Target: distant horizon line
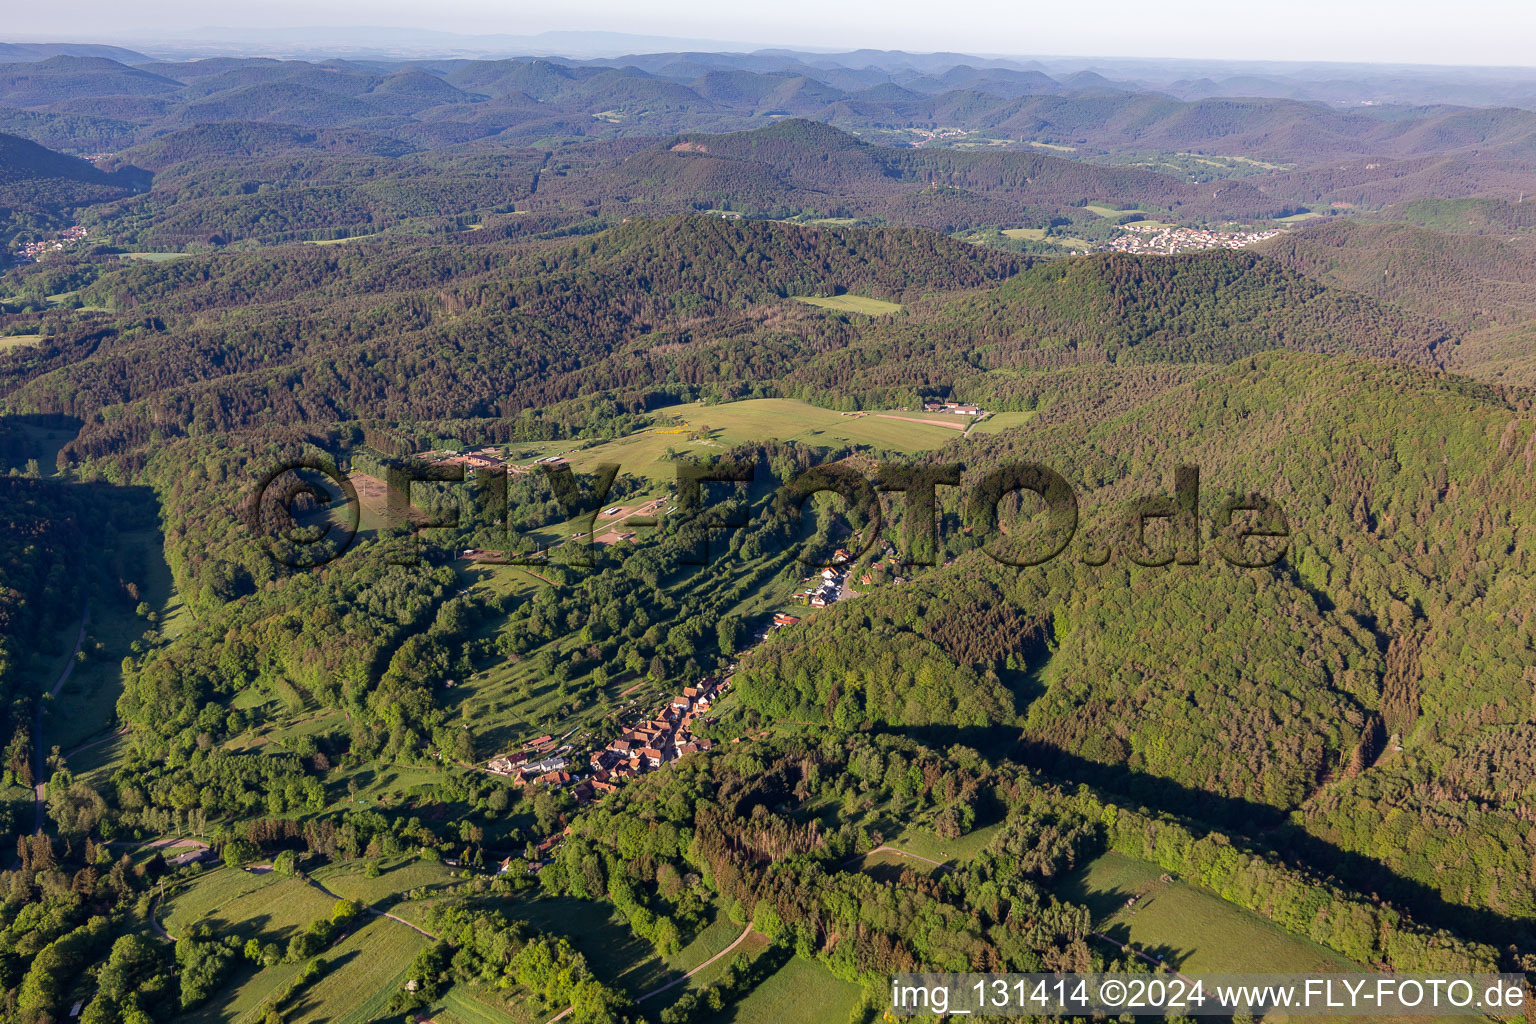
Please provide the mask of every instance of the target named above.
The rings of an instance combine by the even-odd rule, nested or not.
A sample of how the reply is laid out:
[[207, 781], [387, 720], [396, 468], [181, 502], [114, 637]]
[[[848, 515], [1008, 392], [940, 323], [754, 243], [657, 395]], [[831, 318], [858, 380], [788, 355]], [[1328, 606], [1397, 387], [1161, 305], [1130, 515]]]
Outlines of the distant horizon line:
[[[0, 45], [33, 46], [101, 46], [129, 50], [157, 60], [156, 52], [177, 55], [182, 60], [234, 57], [317, 60], [366, 57], [399, 61], [541, 58], [587, 61], [688, 53], [757, 56], [804, 54], [829, 58], [859, 55], [923, 58], [964, 58], [992, 62], [1093, 61], [1121, 63], [1245, 65], [1301, 68], [1321, 66], [1536, 73], [1536, 65], [1455, 62], [1443, 63], [1399, 59], [1277, 58], [1034, 52], [983, 52], [945, 48], [926, 50], [871, 46], [838, 47], [738, 40], [718, 40], [599, 29], [550, 29], [527, 35], [500, 31], [449, 31], [400, 25], [349, 25], [248, 27], [208, 26], [149, 36], [124, 33], [86, 37], [24, 32], [0, 38]], [[653, 48], [613, 49], [605, 53], [557, 49], [556, 39], [571, 44], [583, 39], [664, 43]], [[408, 34], [424, 41], [425, 47], [406, 49], [377, 40], [348, 41], [333, 37], [348, 33]], [[510, 49], [498, 56], [453, 52], [467, 46], [494, 40], [508, 47], [532, 44], [540, 49], [516, 52]], [[332, 36], [310, 42], [291, 40], [263, 42], [252, 34], [297, 35]], [[445, 40], [442, 50], [432, 50], [434, 37]]]

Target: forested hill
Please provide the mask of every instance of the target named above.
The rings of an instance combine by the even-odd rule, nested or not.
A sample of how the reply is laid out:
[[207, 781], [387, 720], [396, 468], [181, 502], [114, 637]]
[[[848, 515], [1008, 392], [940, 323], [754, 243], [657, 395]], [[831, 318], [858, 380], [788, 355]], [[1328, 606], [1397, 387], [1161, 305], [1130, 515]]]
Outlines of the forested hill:
[[111, 173], [102, 171], [86, 161], [56, 152], [17, 136], [0, 133], [0, 216], [8, 211], [41, 212], [55, 209], [109, 201], [149, 187], [151, 175], [136, 168], [122, 168]]
[[1346, 220], [1304, 228], [1261, 243], [1257, 249], [1293, 270], [1319, 281], [1369, 295], [1434, 317], [1484, 325], [1525, 321], [1536, 313], [1536, 236], [1515, 234], [1449, 233], [1398, 223], [1376, 223]]
[[564, 177], [546, 176], [527, 208], [546, 211], [582, 205], [612, 214], [629, 209], [639, 213], [675, 212], [716, 207], [757, 215], [811, 214], [828, 217], [878, 217], [950, 231], [970, 226], [1030, 221], [1099, 196], [1114, 195], [1127, 202], [1176, 207], [1193, 218], [1212, 214], [1261, 219], [1290, 212], [1287, 202], [1273, 200], [1244, 182], [1229, 183], [1214, 191], [1138, 168], [1098, 166], [1033, 152], [976, 152], [872, 146], [825, 124], [789, 119], [766, 128], [728, 135], [688, 135], [665, 140], [652, 149], [625, 158], [613, 168]]
[[[810, 228], [694, 218], [626, 225], [588, 241], [531, 250], [510, 246], [290, 248], [153, 265], [131, 265], [101, 278], [88, 295], [121, 311], [13, 357], [3, 388], [15, 408], [69, 407], [91, 422], [77, 443], [79, 453], [105, 454], [150, 428], [182, 430], [199, 421], [222, 429], [367, 418], [410, 419], [461, 416], [531, 416], [553, 403], [610, 392], [631, 403], [673, 382], [767, 381], [783, 376], [807, 351], [846, 343], [847, 326], [780, 298], [849, 289], [901, 300], [934, 291], [974, 288], [1001, 280], [1018, 266], [1013, 257], [917, 231]], [[225, 311], [242, 307], [249, 329], [237, 343], [224, 326]], [[120, 405], [128, 418], [103, 413]]]
[[[143, 443], [153, 431], [236, 430], [280, 424], [502, 416], [546, 432], [557, 403], [604, 396], [634, 406], [681, 388], [801, 395], [839, 404], [877, 403], [933, 386], [957, 386], [1003, 406], [1028, 407], [1028, 379], [988, 376], [988, 370], [1166, 362], [1221, 363], [1252, 352], [1281, 348], [1386, 356], [1439, 366], [1453, 327], [1324, 286], [1252, 254], [1215, 252], [1154, 261], [1114, 255], [1021, 268], [1016, 258], [918, 230], [803, 227], [694, 217], [632, 222], [585, 241], [530, 249], [502, 243], [462, 246], [392, 244], [286, 248], [121, 267], [85, 290], [87, 300], [111, 309], [14, 356], [1, 368], [0, 393], [17, 410], [74, 416], [88, 422], [68, 457], [104, 456]], [[784, 298], [846, 290], [910, 304], [907, 313], [858, 325]], [[223, 315], [242, 308], [242, 335], [230, 337]], [[439, 376], [453, 386], [421, 387]]]
[[[999, 565], [974, 548], [981, 540], [962, 532], [957, 496], [945, 508], [948, 565], [909, 587], [886, 588], [825, 612], [749, 658], [741, 694], [764, 714], [850, 729], [869, 721], [921, 734], [936, 721], [969, 728], [1008, 722], [1012, 703], [1021, 708], [1019, 757], [1068, 777], [1096, 782], [1136, 799], [1244, 829], [1293, 822], [1272, 840], [1286, 857], [1336, 846], [1330, 865], [1352, 887], [1407, 895], [1426, 887], [1453, 905], [1492, 908], [1527, 930], [1536, 919], [1530, 815], [1536, 811], [1536, 763], [1528, 742], [1536, 637], [1526, 598], [1536, 581], [1536, 488], [1529, 469], [1536, 447], [1536, 422], [1488, 388], [1406, 367], [1297, 354], [1271, 354], [1241, 361], [1108, 419], [1089, 413], [1038, 430], [954, 443], [931, 459], [963, 461], [971, 480], [998, 464], [1037, 461], [1064, 473], [1077, 489], [1081, 516], [1077, 537], [1052, 563], [1024, 570]], [[1128, 501], [1171, 492], [1177, 465], [1199, 466], [1202, 557], [1198, 565], [1141, 569], [1123, 523]], [[1253, 493], [1270, 499], [1289, 522], [1288, 552], [1272, 569], [1240, 569], [1221, 560], [1222, 533], [1210, 518], [1228, 495]], [[1102, 568], [1084, 563], [1101, 546], [1111, 554]], [[960, 681], [958, 704], [943, 681]]]

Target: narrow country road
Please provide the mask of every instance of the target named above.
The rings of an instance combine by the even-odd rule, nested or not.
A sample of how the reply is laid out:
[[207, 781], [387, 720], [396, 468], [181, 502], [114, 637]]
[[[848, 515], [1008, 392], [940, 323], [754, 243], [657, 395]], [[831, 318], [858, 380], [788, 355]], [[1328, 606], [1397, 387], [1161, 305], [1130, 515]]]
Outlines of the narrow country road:
[[[750, 922], [731, 944], [684, 974], [668, 983], [637, 997], [636, 1003], [642, 1002], [671, 989], [683, 983], [707, 967], [733, 951], [745, 940], [752, 931]], [[574, 1008], [569, 1006], [559, 1014], [549, 1020], [545, 1024], [556, 1024], [570, 1014]]]
[[708, 966], [735, 950], [748, 936], [753, 931], [750, 922], [730, 945], [673, 981], [652, 990], [640, 996], [635, 1002], [639, 1003], [681, 984]]

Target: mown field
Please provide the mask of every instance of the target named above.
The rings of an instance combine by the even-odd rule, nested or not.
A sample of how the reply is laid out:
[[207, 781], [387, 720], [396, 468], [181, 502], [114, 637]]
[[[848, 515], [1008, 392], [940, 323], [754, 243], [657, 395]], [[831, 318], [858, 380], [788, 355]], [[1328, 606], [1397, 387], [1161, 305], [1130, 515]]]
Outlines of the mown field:
[[428, 939], [399, 923], [379, 918], [369, 918], [344, 939], [323, 954], [325, 973], [305, 990], [283, 1015], [289, 1024], [354, 1024], [379, 1018], [394, 994], [404, 985], [406, 972], [416, 955], [430, 944]]
[[233, 931], [243, 938], [259, 937], [263, 942], [283, 942], [318, 918], [327, 918], [336, 902], [301, 880], [272, 873], [256, 873], [234, 868], [220, 867], [210, 869], [183, 890], [167, 898], [159, 909], [159, 921], [166, 932], [174, 937], [186, 934], [196, 925], [207, 923], [220, 935]]
[[[1094, 913], [1095, 929], [1165, 960], [1186, 973], [1219, 972], [1291, 972], [1348, 970], [1356, 967], [1338, 953], [1288, 932], [1206, 890], [1178, 880], [1162, 881], [1164, 873], [1159, 866], [1110, 851], [1079, 870], [1064, 886], [1063, 897], [1087, 905]], [[1136, 904], [1125, 906], [1134, 895]]]
[[316, 870], [313, 877], [341, 897], [375, 905], [403, 917], [411, 917], [399, 908], [383, 906], [397, 895], [414, 889], [443, 887], [457, 882], [454, 869], [438, 861], [396, 857], [383, 859], [379, 863], [381, 870], [377, 878], [368, 878], [363, 861], [341, 862]]
[[[281, 944], [317, 919], [329, 919], [336, 900], [303, 881], [269, 872], [213, 868], [165, 900], [157, 917], [170, 936], [183, 935], [196, 925], [207, 924], [220, 936], [231, 934]], [[365, 915], [318, 957], [324, 973], [283, 1008], [288, 1022], [357, 1022], [375, 1019], [401, 984], [411, 960], [430, 941], [404, 924]], [[286, 988], [304, 965], [283, 963], [262, 970], [241, 960], [232, 978], [207, 1002], [177, 1020], [184, 1024], [244, 1024], [262, 1019], [264, 1003]], [[447, 868], [409, 860], [389, 867], [378, 879], [364, 879], [359, 864], [325, 870], [325, 884], [339, 894], [385, 899], [394, 893], [448, 877]]]
[[667, 451], [677, 454], [718, 453], [737, 444], [775, 439], [827, 446], [862, 445], [908, 454], [930, 450], [954, 439], [953, 418], [926, 417], [920, 412], [891, 411], [886, 417], [875, 412], [843, 413], [791, 399], [757, 399], [714, 405], [691, 403], [661, 409], [661, 415], [681, 421], [682, 425], [656, 427], [574, 453], [569, 460], [577, 470], [587, 470], [599, 464], [617, 462], [622, 471], [649, 476], [660, 481], [672, 481], [676, 472], [667, 462]]
[[846, 1024], [861, 996], [860, 987], [838, 979], [821, 963], [793, 957], [779, 970], [742, 999], [717, 1014], [704, 1018], [705, 1024]]
[[1089, 247], [1090, 243], [1083, 239], [1072, 236], [1047, 236], [1045, 228], [1014, 228], [1002, 230], [1002, 235], [1017, 240], [1044, 242], [1065, 248], [1082, 249]]
[[972, 433], [996, 434], [1028, 424], [1038, 414], [1033, 411], [1003, 411], [992, 413], [975, 424], [970, 428]]
[[885, 315], [901, 311], [903, 307], [899, 304], [866, 296], [845, 294], [830, 297], [814, 296], [797, 296], [795, 300], [812, 305], [841, 312], [848, 312], [869, 315]]
[[16, 335], [0, 336], [0, 352], [29, 347], [39, 344], [43, 340], [43, 336], [39, 334], [27, 334], [25, 335]]

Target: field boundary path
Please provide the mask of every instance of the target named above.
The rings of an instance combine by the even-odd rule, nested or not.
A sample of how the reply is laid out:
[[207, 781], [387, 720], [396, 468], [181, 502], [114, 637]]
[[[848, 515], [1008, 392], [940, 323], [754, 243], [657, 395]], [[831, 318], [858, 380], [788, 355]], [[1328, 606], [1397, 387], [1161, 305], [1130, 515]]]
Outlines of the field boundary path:
[[1166, 963], [1138, 950], [1134, 949], [1129, 943], [1122, 943], [1108, 935], [1097, 931], [1089, 931], [1091, 935], [1101, 940], [1117, 947], [1123, 952], [1129, 952], [1157, 968], [1174, 974], [1182, 980], [1192, 985], [1194, 984], [1194, 980]]
[[[753, 929], [750, 922], [731, 944], [677, 978], [636, 998], [635, 1002], [639, 1003], [674, 988], [733, 951], [750, 935]], [[568, 1007], [560, 1013], [545, 1023], [556, 1024], [574, 1011], [574, 1007]]]
[[752, 931], [752, 924], [748, 923], [744, 929], [731, 944], [674, 980], [650, 991], [638, 997], [635, 1002], [641, 1002], [671, 989], [681, 984], [713, 963], [735, 950], [749, 935]]
[[948, 869], [949, 865], [944, 862], [935, 860], [891, 846], [882, 844], [864, 853], [859, 854], [843, 863], [841, 867], [846, 867], [873, 855], [884, 853], [896, 855], [920, 861], [938, 868]]
[[[439, 941], [439, 937], [431, 933], [409, 921], [360, 901], [346, 900], [352, 902], [360, 903], [364, 910], [372, 915], [392, 921], [411, 929], [424, 937], [434, 941]], [[304, 881], [332, 899], [341, 900], [345, 899], [327, 888], [323, 883], [308, 875], [303, 875]]]

